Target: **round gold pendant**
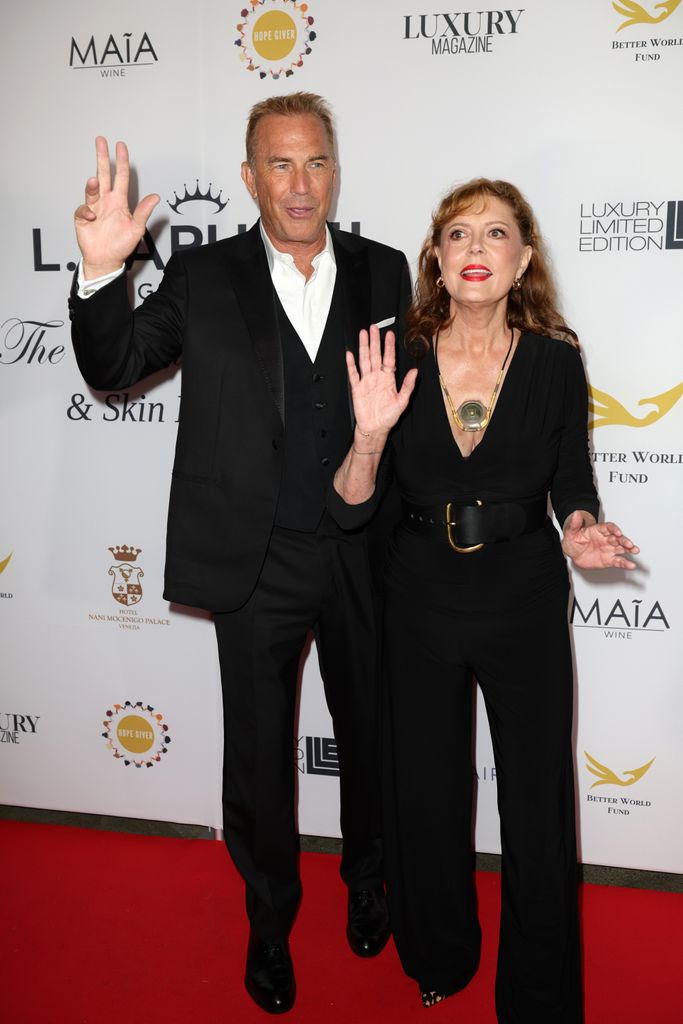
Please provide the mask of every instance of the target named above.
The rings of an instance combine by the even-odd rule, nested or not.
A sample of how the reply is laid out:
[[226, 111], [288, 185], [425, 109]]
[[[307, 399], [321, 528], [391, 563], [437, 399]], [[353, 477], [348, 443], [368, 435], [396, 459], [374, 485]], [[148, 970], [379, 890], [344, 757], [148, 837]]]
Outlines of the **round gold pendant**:
[[479, 400], [467, 400], [460, 405], [457, 410], [457, 414], [458, 424], [462, 430], [470, 432], [475, 432], [483, 429], [488, 421], [488, 411]]

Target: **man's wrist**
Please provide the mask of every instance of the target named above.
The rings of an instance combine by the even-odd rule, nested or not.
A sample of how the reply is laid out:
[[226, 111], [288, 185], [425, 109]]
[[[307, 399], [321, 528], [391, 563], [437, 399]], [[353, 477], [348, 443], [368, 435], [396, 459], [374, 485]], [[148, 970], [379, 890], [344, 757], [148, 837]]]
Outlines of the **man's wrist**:
[[125, 270], [125, 264], [115, 267], [106, 274], [100, 275], [99, 277], [86, 279], [84, 275], [84, 261], [81, 260], [78, 267], [77, 276], [77, 294], [80, 299], [87, 299], [121, 275]]
[[125, 264], [121, 263], [111, 263], [104, 265], [94, 265], [82, 260], [81, 267], [82, 267], [83, 281], [91, 283], [100, 279], [108, 277], [122, 270]]

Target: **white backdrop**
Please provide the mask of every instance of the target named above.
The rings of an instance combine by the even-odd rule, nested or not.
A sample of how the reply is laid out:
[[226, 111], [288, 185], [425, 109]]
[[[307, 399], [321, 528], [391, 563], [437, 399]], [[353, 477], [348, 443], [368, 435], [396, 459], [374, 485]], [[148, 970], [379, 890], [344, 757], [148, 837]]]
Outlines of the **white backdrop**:
[[[550, 246], [567, 316], [579, 333], [594, 395], [594, 462], [605, 512], [642, 545], [641, 569], [636, 574], [574, 575], [573, 629], [577, 677], [576, 761], [583, 861], [677, 871], [683, 869], [683, 824], [680, 813], [681, 652], [676, 515], [681, 499], [683, 384], [680, 282], [683, 263], [683, 152], [679, 106], [683, 73], [683, 5], [619, 2], [635, 12], [628, 18], [608, 0], [528, 0], [524, 7], [442, 12], [434, 4], [317, 0], [201, 0], [191, 7], [167, 0], [122, 0], [106, 7], [77, 0], [6, 0], [2, 13], [3, 221], [6, 253], [0, 309], [0, 375], [2, 450], [0, 521], [0, 800], [7, 803], [220, 825], [220, 691], [213, 631], [207, 617], [170, 606], [161, 599], [165, 515], [181, 373], [172, 371], [128, 393], [94, 394], [80, 379], [70, 347], [66, 301], [76, 249], [70, 217], [94, 164], [94, 135], [129, 141], [138, 192], [163, 196], [151, 222], [149, 244], [133, 265], [131, 292], [138, 297], [155, 287], [173, 248], [231, 235], [257, 215], [239, 177], [246, 113], [262, 97], [303, 88], [324, 94], [336, 113], [342, 173], [334, 220], [403, 249], [414, 264], [433, 207], [450, 184], [480, 175], [512, 179], [530, 198]], [[339, 835], [335, 748], [313, 651], [306, 663], [297, 745], [301, 832]], [[476, 763], [478, 777], [477, 849], [499, 851], [493, 761], [484, 712], [479, 706]]]

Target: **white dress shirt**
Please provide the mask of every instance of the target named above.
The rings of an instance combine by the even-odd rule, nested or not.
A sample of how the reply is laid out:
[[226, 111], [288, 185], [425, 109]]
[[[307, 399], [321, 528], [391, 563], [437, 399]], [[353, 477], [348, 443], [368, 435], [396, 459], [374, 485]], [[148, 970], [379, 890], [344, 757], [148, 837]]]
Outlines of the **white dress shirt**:
[[121, 275], [126, 267], [123, 263], [119, 269], [97, 278], [88, 280], [84, 279], [82, 266], [84, 261], [81, 259], [78, 264], [77, 285], [77, 293], [79, 298], [86, 299], [90, 297], [103, 287]]
[[[329, 312], [336, 278], [336, 265], [330, 232], [327, 226], [325, 248], [312, 260], [313, 274], [308, 280], [298, 269], [291, 254], [277, 251], [259, 222], [260, 231], [266, 252], [272, 281], [285, 312], [302, 341], [312, 361], [315, 360]], [[86, 299], [125, 271], [124, 263], [119, 269], [101, 277], [85, 281], [80, 260], [78, 270], [78, 297]]]
[[260, 222], [260, 232], [266, 251], [272, 281], [285, 312], [308, 352], [311, 361], [315, 360], [329, 312], [336, 278], [336, 265], [330, 232], [327, 226], [325, 248], [312, 259], [313, 275], [307, 280], [298, 269], [291, 254], [278, 251], [273, 245]]

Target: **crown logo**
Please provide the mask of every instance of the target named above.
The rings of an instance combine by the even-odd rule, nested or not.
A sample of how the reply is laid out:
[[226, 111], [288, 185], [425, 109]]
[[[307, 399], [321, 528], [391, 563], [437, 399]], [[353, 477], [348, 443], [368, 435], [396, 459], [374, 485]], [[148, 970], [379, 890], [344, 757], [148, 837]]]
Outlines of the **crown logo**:
[[184, 203], [199, 201], [208, 201], [216, 206], [216, 212], [220, 213], [227, 205], [228, 200], [222, 202], [222, 188], [215, 197], [211, 192], [213, 183], [209, 183], [208, 189], [203, 193], [199, 188], [198, 179], [196, 179], [196, 185], [194, 193], [189, 193], [186, 184], [184, 184], [184, 196], [177, 197], [177, 193], [174, 189], [175, 202], [167, 201], [168, 204], [175, 213], [181, 213], [180, 208]]
[[110, 547], [108, 549], [112, 554], [115, 560], [125, 562], [135, 562], [142, 549], [133, 548], [126, 545], [122, 546]]

